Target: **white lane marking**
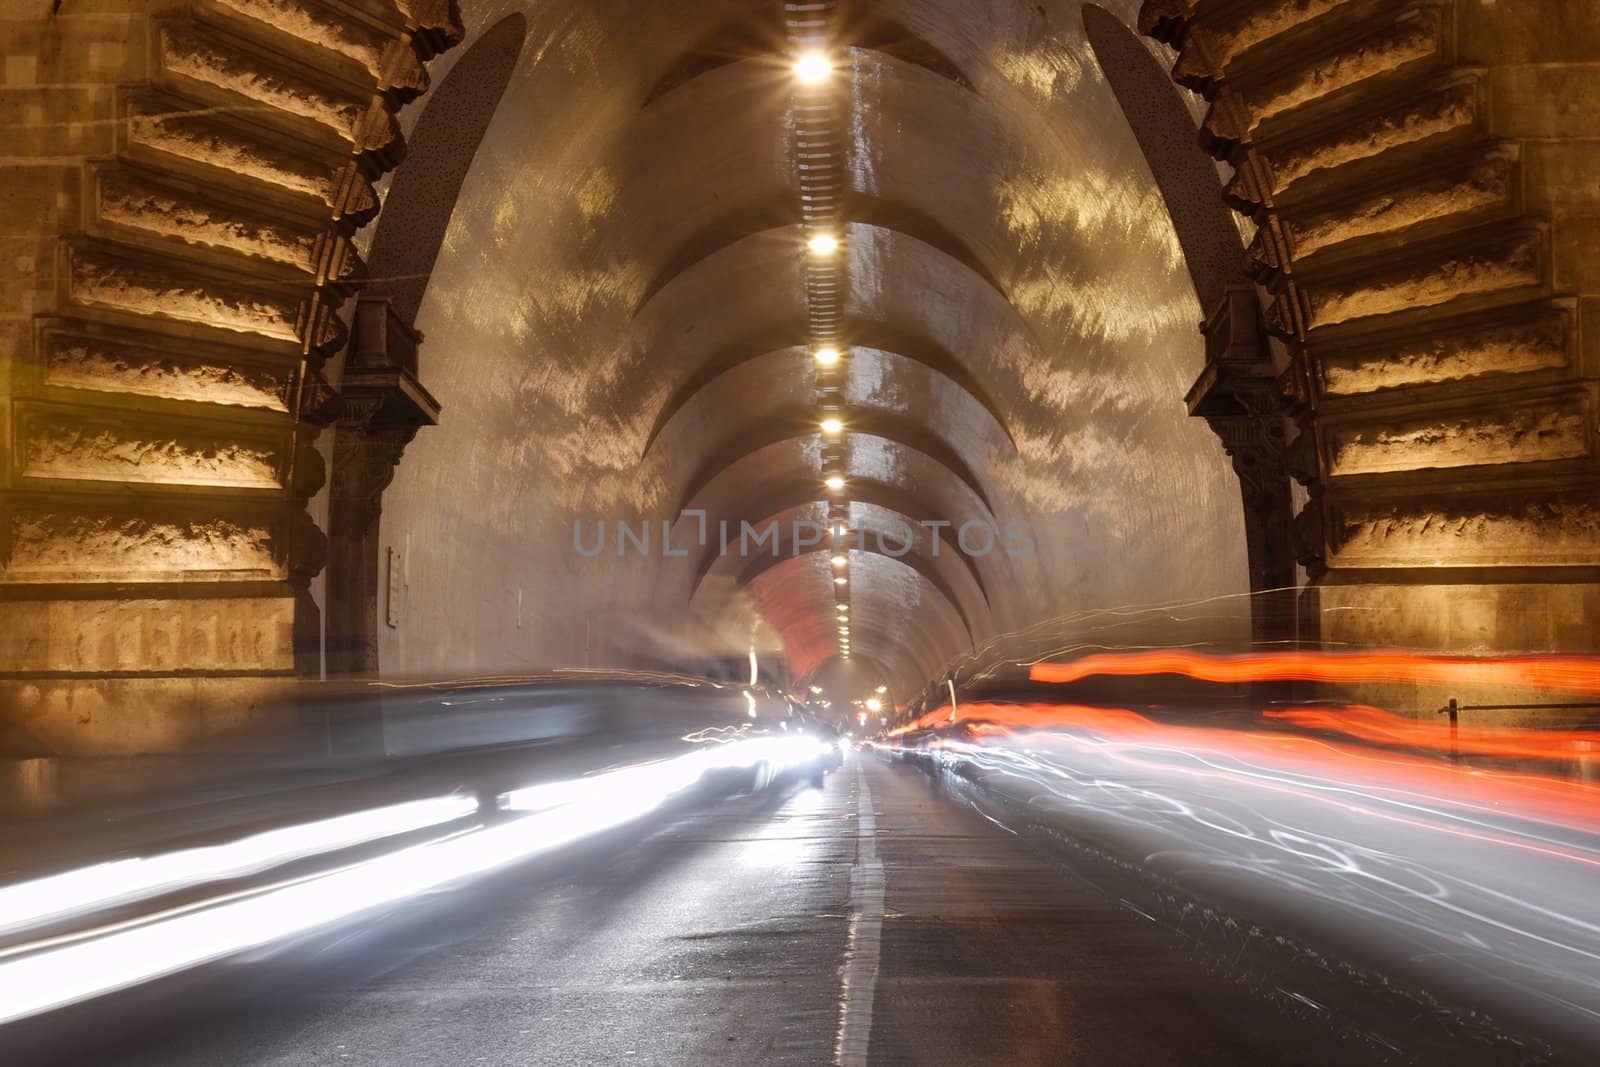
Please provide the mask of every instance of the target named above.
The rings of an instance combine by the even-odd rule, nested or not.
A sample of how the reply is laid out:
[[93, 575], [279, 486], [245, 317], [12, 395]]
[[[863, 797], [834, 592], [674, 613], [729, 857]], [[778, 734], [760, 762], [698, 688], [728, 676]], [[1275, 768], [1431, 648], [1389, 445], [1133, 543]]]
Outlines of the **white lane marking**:
[[835, 1063], [843, 1067], [865, 1067], [871, 1032], [875, 989], [879, 966], [882, 922], [885, 911], [885, 880], [883, 867], [876, 851], [875, 836], [876, 830], [872, 794], [858, 756], [856, 764], [858, 819], [857, 854], [851, 877], [851, 914], [848, 946], [842, 971], [841, 1012], [835, 1047]]

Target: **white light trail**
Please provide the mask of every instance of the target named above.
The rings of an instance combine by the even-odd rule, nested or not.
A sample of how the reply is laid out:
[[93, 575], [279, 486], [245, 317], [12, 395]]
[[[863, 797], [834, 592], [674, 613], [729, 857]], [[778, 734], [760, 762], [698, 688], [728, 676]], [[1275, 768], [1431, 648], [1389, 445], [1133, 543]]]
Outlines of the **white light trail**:
[[0, 1023], [17, 1020], [127, 988], [258, 947], [476, 876], [560, 847], [643, 816], [717, 769], [763, 768], [765, 778], [823, 755], [828, 746], [814, 738], [787, 736], [705, 745], [676, 758], [614, 770], [579, 779], [536, 785], [506, 793], [501, 800], [507, 810], [530, 813], [408, 847], [326, 873], [129, 927], [125, 923], [103, 934], [0, 960]]
[[447, 795], [397, 804], [261, 832], [229, 842], [91, 865], [0, 888], [0, 933], [35, 926], [208, 883], [247, 876], [297, 860], [458, 820], [477, 811], [477, 800], [471, 796]]
[[1600, 1045], [1600, 909], [1594, 890], [1600, 859], [1600, 830], [1554, 803], [1539, 811], [1537, 799], [1585, 788], [1560, 779], [1507, 775], [1505, 799], [1495, 804], [1487, 792], [1500, 780], [1473, 769], [1332, 745], [1318, 762], [1286, 738], [1263, 741], [1231, 730], [1188, 730], [1169, 742], [1105, 727], [996, 733], [975, 744], [943, 738], [934, 751], [940, 762], [966, 764], [968, 777], [1061, 830], [1177, 883], [1236, 916], [1272, 915], [1279, 928], [1329, 953], [1364, 960], [1440, 996], [1580, 1043]]

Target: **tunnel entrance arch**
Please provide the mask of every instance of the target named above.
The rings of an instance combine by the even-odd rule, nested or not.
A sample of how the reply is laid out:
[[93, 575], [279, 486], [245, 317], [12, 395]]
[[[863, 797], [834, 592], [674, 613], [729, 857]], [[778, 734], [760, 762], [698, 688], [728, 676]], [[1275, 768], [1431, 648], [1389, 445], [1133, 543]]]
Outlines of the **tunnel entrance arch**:
[[[336, 673], [369, 671], [376, 547], [363, 540], [407, 429], [434, 416], [407, 311], [434, 259], [391, 247], [386, 223], [364, 268], [359, 233], [405, 151], [399, 111], [429, 90], [428, 63], [467, 36], [452, 3], [374, 0], [359, 6], [306, 0], [330, 21], [279, 25], [270, 4], [132, 3], [118, 17], [150, 48], [117, 50], [70, 31], [97, 15], [45, 3], [0, 80], [40, 101], [46, 121], [18, 127], [12, 166], [16, 281], [5, 321], [3, 480], [0, 480], [0, 683], [8, 712], [3, 743], [17, 751], [181, 748], [256, 726], [261, 695], [280, 679], [319, 674], [327, 613]], [[1158, 145], [1144, 147], [1184, 242], [1206, 315], [1207, 370], [1188, 400], [1222, 435], [1239, 475], [1269, 484], [1274, 518], [1251, 533], [1253, 587], [1270, 588], [1288, 556], [1307, 568], [1306, 612], [1327, 644], [1384, 643], [1470, 649], [1590, 649], [1600, 631], [1596, 331], [1582, 329], [1600, 287], [1589, 251], [1600, 200], [1587, 132], [1549, 102], [1564, 87], [1598, 77], [1570, 4], [1146, 3], [1138, 27], [1177, 50], [1171, 76], [1206, 99], [1201, 147], [1232, 169], [1218, 191], [1190, 152], [1172, 182]], [[572, 314], [542, 336], [574, 341], [567, 370], [579, 432], [566, 435], [507, 481], [538, 482], [537, 464], [558, 456], [574, 483], [602, 468], [582, 448], [606, 453], [608, 488], [645, 452], [666, 499], [683, 472], [658, 457], [702, 448], [677, 427], [792, 386], [785, 399], [819, 400], [808, 344], [811, 293], [828, 294], [860, 389], [943, 430], [962, 422], [995, 509], [1060, 508], [1141, 471], [1096, 459], [1134, 455], [1144, 413], [1097, 439], [1108, 414], [1150, 398], [1109, 396], [1126, 351], [1171, 345], [1147, 290], [1124, 277], [1072, 271], [1096, 255], [1073, 193], [1029, 184], [1039, 174], [1070, 180], [1075, 146], [1122, 133], [1099, 83], [1075, 95], [1080, 17], [1134, 124], [1148, 61], [1105, 8], [884, 0], [871, 6], [890, 29], [848, 37], [860, 5], [820, 4], [816, 32], [837, 34], [837, 107], [828, 130], [786, 122], [787, 42], [673, 75], [675, 57], [751, 6], [718, 0], [661, 14], [660, 5], [571, 5], [526, 8], [593, 63], [538, 68], [557, 100], [603, 104], [610, 128], [560, 128], [574, 171], [605, 155], [608, 181], [560, 208], [604, 234], [572, 244]], [[1085, 505], [1052, 582], [1000, 583], [995, 611], [1035, 592], [1043, 602], [1109, 600], [1127, 593], [1090, 580], [1117, 565], [1177, 587], [1159, 546], [1132, 563], [1117, 554], [1133, 538]], [[1199, 527], [1168, 522], [1180, 507], [1221, 486], [1206, 525], [1230, 531], [1206, 545], [1212, 556], [1235, 549], [1225, 472], [1160, 473], [1201, 450], [1183, 446], [1140, 457], [1149, 477], [1129, 505], [1158, 517], [1183, 546]], [[807, 180], [839, 181], [838, 270], [807, 273], [802, 229], [788, 225], [757, 240], [744, 224]], [[448, 201], [470, 162], [475, 119], [446, 126], [432, 148], [425, 121], [400, 176], [445, 157], [462, 170], [423, 181]], [[1230, 242], [1182, 235], [1227, 235], [1183, 195], [1203, 186], [1255, 226], [1233, 269], [1194, 269]], [[617, 382], [671, 371], [686, 415], [662, 418], [647, 390], [602, 392], [571, 364], [611, 362]], [[904, 487], [912, 453], [860, 438], [860, 459], [837, 476]], [[328, 471], [314, 444], [339, 422], [331, 544], [308, 510]], [[739, 355], [791, 349], [783, 381], [752, 384]], [[808, 441], [787, 453], [830, 508]], [[1280, 506], [1286, 471], [1306, 487], [1292, 524]], [[730, 203], [753, 205], [734, 234], [716, 226]], [[1039, 615], [1036, 602], [993, 625], [1015, 630]], [[449, 208], [419, 217], [418, 234], [442, 232]], [[312, 595], [331, 552], [333, 598]], [[390, 219], [401, 218], [407, 180], [396, 181]], [[597, 333], [572, 325], [621, 308]], [[357, 345], [341, 368], [354, 299]], [[776, 312], [717, 329], [760, 303]], [[988, 416], [958, 395], [958, 370]], [[364, 274], [394, 282], [386, 301]]]
[[378, 612], [384, 578], [380, 529], [383, 496], [407, 445], [418, 430], [437, 421], [440, 407], [423, 386], [419, 356], [422, 338], [414, 326], [460, 191], [521, 55], [527, 20], [516, 12], [496, 22], [473, 43], [430, 96], [410, 139], [411, 162], [395, 176], [378, 221], [341, 382], [333, 436], [329, 508], [325, 665], [329, 677], [375, 676], [378, 672]]
[[1101, 6], [1086, 3], [1081, 11], [1088, 42], [1135, 136], [1170, 216], [1188, 273], [1204, 313], [1205, 367], [1185, 399], [1191, 415], [1204, 418], [1220, 439], [1239, 480], [1248, 554], [1253, 638], [1258, 645], [1314, 639], [1314, 629], [1303, 633], [1294, 604], [1298, 578], [1292, 522], [1293, 506], [1288, 459], [1293, 424], [1277, 383], [1281, 370], [1260, 324], [1259, 304], [1238, 231], [1222, 201], [1222, 185], [1213, 164], [1199, 146], [1197, 127], [1169, 76], [1131, 28]]

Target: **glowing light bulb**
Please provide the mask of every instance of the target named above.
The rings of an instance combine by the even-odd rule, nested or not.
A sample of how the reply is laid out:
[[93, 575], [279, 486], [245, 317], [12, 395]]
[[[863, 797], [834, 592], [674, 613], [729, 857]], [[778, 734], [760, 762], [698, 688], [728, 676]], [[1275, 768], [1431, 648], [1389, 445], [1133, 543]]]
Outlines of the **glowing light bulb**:
[[836, 417], [829, 417], [822, 420], [820, 424], [822, 431], [826, 434], [832, 435], [840, 433], [843, 427], [842, 420]]
[[814, 354], [815, 361], [821, 366], [828, 367], [836, 365], [842, 356], [838, 348], [831, 346], [824, 346], [817, 349]]
[[839, 240], [833, 235], [824, 233], [815, 235], [808, 239], [806, 243], [808, 250], [817, 255], [831, 255], [839, 248]]
[[835, 584], [841, 586], [845, 585], [848, 580], [843, 577], [837, 577], [833, 580]]
[[845, 483], [843, 477], [838, 475], [831, 475], [824, 480], [824, 485], [831, 490], [839, 490], [843, 488]]
[[809, 51], [800, 55], [795, 61], [792, 68], [795, 76], [802, 84], [817, 85], [827, 80], [833, 70], [833, 65], [830, 59], [820, 51]]
[[841, 554], [832, 556], [830, 561], [832, 565], [837, 568], [843, 568], [847, 563], [847, 557]]
[[875, 712], [882, 710], [882, 701], [875, 697], [867, 699], [865, 707], [870, 711]]

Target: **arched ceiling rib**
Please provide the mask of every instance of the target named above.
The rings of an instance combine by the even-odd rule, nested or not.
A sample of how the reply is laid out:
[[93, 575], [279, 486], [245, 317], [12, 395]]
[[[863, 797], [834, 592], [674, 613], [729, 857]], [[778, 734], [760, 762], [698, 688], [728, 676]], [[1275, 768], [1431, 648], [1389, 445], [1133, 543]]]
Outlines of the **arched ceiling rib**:
[[[860, 84], [851, 100], [852, 139], [840, 145], [841, 161], [857, 179], [841, 192], [847, 220], [897, 229], [946, 253], [1002, 292], [1015, 255], [1015, 228], [1026, 223], [1027, 204], [996, 212], [994, 196], [1029, 150], [984, 99], [941, 76], [884, 54], [849, 48], [844, 54]], [[717, 67], [641, 116], [630, 133], [623, 195], [644, 236], [635, 237], [651, 270], [653, 293], [679, 269], [714, 251], [718, 238], [730, 243], [763, 220], [797, 220], [800, 212], [797, 148], [790, 143], [784, 88], [789, 71], [769, 61], [748, 60]]]
[[[862, 653], [895, 664], [897, 676], [904, 681], [936, 676], [941, 666], [970, 646], [962, 640], [958, 619], [947, 609], [929, 608], [936, 600], [925, 601], [920, 577], [904, 565], [882, 556], [858, 561], [861, 566], [860, 589], [853, 589], [850, 597], [852, 645], [859, 643]], [[784, 561], [753, 580], [751, 594], [763, 616], [774, 621], [787, 649], [792, 677], [802, 677], [833, 656], [838, 634], [831, 579], [825, 558], [807, 556]]]
[[[914, 645], [936, 644], [949, 657], [972, 645], [972, 639], [956, 605], [939, 592], [920, 571], [905, 560], [884, 555], [851, 550], [850, 561], [852, 580], [842, 601], [853, 610], [824, 620], [836, 631], [840, 623], [848, 623], [854, 632], [859, 621], [874, 611], [874, 592], [869, 588], [875, 581], [895, 594], [897, 606], [905, 609], [902, 623], [889, 627], [890, 632], [903, 640], [925, 635], [926, 641], [907, 640]], [[832, 584], [826, 553], [806, 553], [752, 564], [742, 582], [752, 588], [770, 580], [783, 582], [786, 569], [810, 582], [820, 575], [826, 584]]]
[[[952, 530], [967, 522], [993, 524], [994, 519], [972, 490], [934, 460], [882, 438], [865, 438], [852, 448], [843, 486], [837, 495], [847, 500], [872, 499], [891, 509], [952, 523]], [[745, 510], [745, 501], [782, 499], [786, 495], [796, 495], [790, 506], [824, 495], [815, 443], [804, 439], [787, 439], [748, 452], [723, 468], [674, 513], [704, 511], [711, 523]], [[994, 586], [1009, 580], [1002, 553], [989, 553], [979, 558], [993, 574]], [[762, 514], [770, 514], [782, 508], [771, 508]]]
[[721, 67], [742, 61], [750, 61], [776, 66], [775, 57], [781, 54], [783, 32], [777, 4], [755, 7], [746, 17], [725, 23], [702, 38], [680, 55], [647, 93], [642, 106], [646, 108], [697, 78]]
[[[861, 563], [857, 556], [874, 555], [891, 560], [914, 571], [936, 593], [942, 606], [955, 612], [960, 621], [962, 630], [969, 642], [976, 641], [972, 620], [963, 609], [958, 596], [924, 557], [916, 553], [896, 554], [879, 547], [851, 548], [842, 554], [853, 563]], [[772, 557], [766, 556], [759, 557], [744, 568], [738, 579], [741, 588], [748, 586], [770, 570], [797, 555]], [[834, 556], [833, 549], [811, 549], [798, 555], [818, 554], [827, 557]]]
[[[1000, 587], [1008, 575], [989, 564], [987, 555], [976, 556], [963, 550], [952, 529], [933, 525], [944, 520], [921, 508], [912, 494], [896, 486], [857, 479], [851, 486], [850, 518], [842, 525], [858, 531], [889, 531], [892, 545], [898, 546], [899, 521], [910, 525], [916, 538], [914, 551], [923, 558], [937, 561], [942, 572], [960, 571], [946, 580], [949, 585], [974, 590], [969, 618], [991, 620], [997, 603], [990, 587]], [[747, 527], [759, 531], [784, 516], [813, 517], [828, 529], [826, 502], [818, 500], [815, 481], [804, 479], [768, 486], [757, 486], [735, 504], [742, 509], [706, 517], [707, 530], [720, 531], [720, 522], [726, 522], [732, 539]], [[681, 546], [693, 545], [696, 564], [691, 587], [695, 592], [717, 568], [732, 569], [731, 557], [722, 552], [714, 531], [703, 546], [699, 541], [700, 519], [691, 515], [673, 526], [672, 543]], [[781, 525], [786, 544], [792, 527]]]
[[972, 464], [942, 437], [918, 421], [895, 413], [861, 407], [840, 408], [837, 412], [846, 427], [839, 435], [827, 435], [817, 428], [815, 409], [795, 406], [767, 413], [764, 417], [733, 424], [710, 448], [706, 457], [685, 483], [679, 503], [684, 505], [719, 474], [749, 454], [771, 445], [789, 441], [808, 442], [839, 438], [847, 446], [860, 443], [885, 442], [925, 456], [961, 481], [982, 504], [985, 512], [992, 515], [994, 508], [991, 497]]
[[[786, 228], [754, 234], [718, 249], [664, 284], [638, 312], [634, 332], [649, 351], [656, 380], [669, 384], [645, 440], [646, 448], [696, 392], [727, 371], [778, 348], [807, 344], [803, 316], [803, 290], [787, 283], [798, 276], [801, 239], [796, 229]], [[854, 224], [848, 232], [866, 251], [852, 251], [852, 273], [859, 258], [872, 257], [868, 265], [876, 268], [893, 256], [895, 268], [931, 281], [938, 289], [924, 294], [900, 287], [865, 294], [855, 287], [845, 294], [846, 315], [840, 327], [841, 349], [867, 347], [887, 350], [927, 366], [969, 393], [1010, 436], [1014, 434], [983, 372], [995, 364], [994, 353], [966, 347], [967, 337], [928, 320], [929, 312], [950, 306], [958, 320], [970, 313], [992, 321], [987, 336], [1004, 338], [1011, 347], [1030, 344], [1026, 327], [1001, 294], [960, 262], [912, 236]]]
[[828, 511], [824, 502], [814, 501], [757, 518], [742, 518], [729, 524], [731, 529], [761, 531], [773, 531], [772, 539], [757, 545], [752, 541], [750, 552], [732, 555], [713, 550], [700, 552], [689, 598], [692, 605], [701, 598], [702, 590], [711, 589], [724, 596], [728, 577], [741, 589], [782, 560], [818, 552], [831, 559], [837, 553], [847, 560], [852, 552], [873, 553], [895, 559], [916, 571], [960, 617], [967, 640], [976, 641], [978, 633], [990, 633], [992, 619], [982, 586], [955, 546], [897, 512], [869, 505], [851, 504], [849, 525], [854, 534], [847, 545], [836, 545], [828, 532]]
[[[862, 344], [849, 345], [849, 372], [845, 380], [846, 400], [851, 405], [881, 407], [920, 417], [956, 437], [973, 439], [973, 444], [959, 443], [964, 455], [978, 456], [977, 440], [994, 437], [1009, 450], [1016, 446], [1005, 427], [981, 399], [930, 362]], [[692, 422], [704, 414], [698, 409], [727, 402], [750, 404], [758, 387], [762, 396], [790, 398], [810, 395], [814, 387], [813, 353], [805, 346], [794, 345], [752, 353], [761, 345], [754, 337], [727, 350], [725, 356], [712, 356], [676, 388], [662, 405], [643, 449], [646, 458], [680, 414]], [[775, 329], [765, 335], [770, 338], [782, 334]]]
[[[696, 394], [657, 442], [652, 465], [690, 497], [722, 467], [745, 452], [791, 437], [809, 437], [818, 434], [817, 411], [809, 402], [815, 388], [811, 357], [805, 350], [790, 347], [731, 368]], [[974, 398], [920, 364], [876, 350], [855, 350], [845, 378], [838, 413], [848, 430], [841, 439], [851, 441], [851, 433], [888, 437], [936, 460], [967, 483], [992, 513], [997, 503], [984, 483], [993, 458], [1012, 454], [1013, 446]], [[800, 497], [813, 500], [822, 495], [816, 482], [801, 474]], [[922, 518], [937, 519], [926, 502], [921, 504]]]
[[[777, 5], [771, 5], [753, 12], [750, 18], [721, 26], [680, 56], [650, 90], [642, 106], [647, 108], [703, 76], [730, 64], [745, 62], [788, 70], [784, 60], [784, 34], [781, 20], [772, 17]], [[851, 41], [850, 49], [878, 53], [883, 57], [921, 68], [970, 92], [973, 86], [963, 71], [939, 48], [900, 23], [869, 18], [843, 30], [838, 38]]]

